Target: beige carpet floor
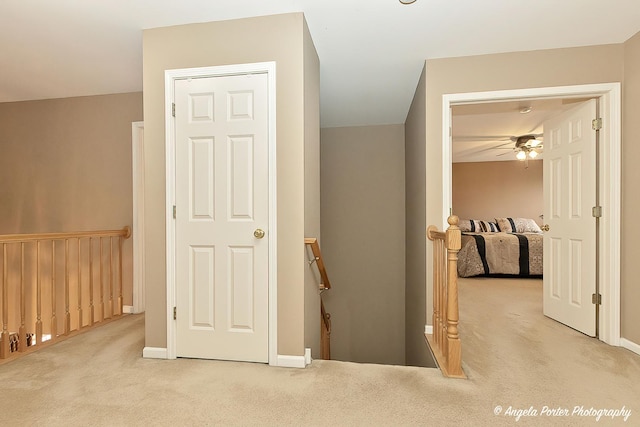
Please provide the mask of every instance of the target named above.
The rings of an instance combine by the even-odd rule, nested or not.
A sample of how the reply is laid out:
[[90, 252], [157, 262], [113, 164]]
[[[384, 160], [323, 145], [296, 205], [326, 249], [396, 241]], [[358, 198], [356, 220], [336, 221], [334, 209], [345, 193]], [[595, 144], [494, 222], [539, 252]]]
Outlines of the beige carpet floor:
[[[316, 360], [306, 369], [275, 368], [259, 364], [181, 359], [171, 361], [142, 359], [144, 320], [143, 315], [132, 315], [0, 366], [0, 426], [134, 426], [281, 425], [378, 426], [609, 425], [640, 425], [640, 356], [623, 349], [610, 347], [541, 316], [539, 281], [477, 280], [461, 280], [461, 308], [464, 367], [469, 380], [447, 380], [436, 369], [362, 364]], [[544, 405], [573, 412], [575, 406], [583, 406], [584, 410], [631, 409], [626, 424], [622, 418], [602, 417], [596, 422], [597, 414], [550, 417], [541, 414]], [[531, 408], [539, 415], [516, 418], [517, 411]], [[502, 408], [499, 415], [494, 414], [498, 405]]]

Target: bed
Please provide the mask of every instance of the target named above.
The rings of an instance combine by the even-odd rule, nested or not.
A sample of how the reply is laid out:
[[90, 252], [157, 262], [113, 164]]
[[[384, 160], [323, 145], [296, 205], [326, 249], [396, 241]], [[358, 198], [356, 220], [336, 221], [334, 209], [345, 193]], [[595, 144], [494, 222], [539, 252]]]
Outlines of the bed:
[[532, 220], [520, 218], [497, 218], [495, 222], [471, 220], [460, 220], [460, 227], [462, 231], [461, 249], [458, 255], [458, 277], [488, 276], [533, 277], [541, 277], [543, 273], [543, 235], [537, 224]]

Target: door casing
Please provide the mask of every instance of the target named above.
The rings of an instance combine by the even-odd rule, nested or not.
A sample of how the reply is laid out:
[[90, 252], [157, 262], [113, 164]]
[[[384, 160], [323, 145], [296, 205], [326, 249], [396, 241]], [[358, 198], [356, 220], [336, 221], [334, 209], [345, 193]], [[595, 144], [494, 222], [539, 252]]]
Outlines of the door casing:
[[175, 222], [173, 218], [173, 206], [175, 202], [175, 131], [171, 105], [175, 102], [174, 83], [176, 79], [211, 77], [260, 73], [267, 73], [268, 97], [268, 132], [269, 156], [268, 161], [269, 179], [269, 228], [270, 232], [269, 247], [269, 289], [268, 293], [269, 325], [269, 365], [278, 365], [277, 346], [277, 222], [276, 167], [276, 62], [261, 62], [244, 64], [168, 70], [165, 71], [165, 139], [166, 205], [165, 209], [166, 225], [166, 262], [167, 292], [166, 296], [167, 342], [167, 359], [176, 359], [176, 323], [173, 317], [173, 309], [176, 305], [176, 293]]
[[133, 171], [132, 175], [133, 187], [133, 222], [132, 226], [133, 254], [133, 306], [131, 311], [134, 313], [141, 313], [145, 311], [145, 274], [144, 270], [145, 260], [144, 231], [144, 198], [145, 192], [144, 169], [144, 121], [132, 122], [132, 163]]
[[451, 127], [451, 105], [457, 105], [489, 102], [553, 98], [582, 98], [595, 97], [599, 98], [600, 116], [604, 122], [600, 133], [599, 159], [597, 167], [599, 171], [598, 180], [602, 210], [599, 231], [599, 280], [602, 299], [599, 322], [600, 340], [611, 345], [620, 346], [620, 237], [621, 215], [621, 85], [617, 81], [612, 83], [481, 92], [446, 94], [442, 97], [442, 167], [443, 175], [442, 212], [443, 228], [448, 226], [446, 221], [452, 204]]

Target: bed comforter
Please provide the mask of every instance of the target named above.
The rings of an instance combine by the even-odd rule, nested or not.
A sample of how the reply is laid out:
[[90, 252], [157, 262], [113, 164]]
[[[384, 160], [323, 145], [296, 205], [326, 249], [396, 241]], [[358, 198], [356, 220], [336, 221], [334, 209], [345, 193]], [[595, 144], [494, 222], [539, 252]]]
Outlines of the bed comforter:
[[538, 233], [478, 233], [462, 232], [461, 250], [458, 255], [458, 277], [505, 275], [512, 276], [541, 276], [543, 272], [543, 235]]

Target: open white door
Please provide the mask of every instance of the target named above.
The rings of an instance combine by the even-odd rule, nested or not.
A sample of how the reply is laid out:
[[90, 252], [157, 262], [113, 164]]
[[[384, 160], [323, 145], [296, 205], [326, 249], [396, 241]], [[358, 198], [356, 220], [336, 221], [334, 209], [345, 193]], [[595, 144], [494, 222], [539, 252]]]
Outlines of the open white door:
[[175, 229], [176, 267], [176, 356], [184, 357], [262, 362], [269, 362], [269, 190], [267, 73], [260, 73], [175, 80], [175, 111], [176, 179], [175, 183], [176, 217]]
[[543, 309], [545, 315], [590, 336], [595, 336], [596, 326], [596, 309], [591, 297], [596, 288], [596, 220], [591, 213], [596, 203], [596, 132], [592, 128], [592, 120], [596, 118], [596, 100], [589, 100], [544, 123], [544, 221], [548, 228], [544, 240]]

